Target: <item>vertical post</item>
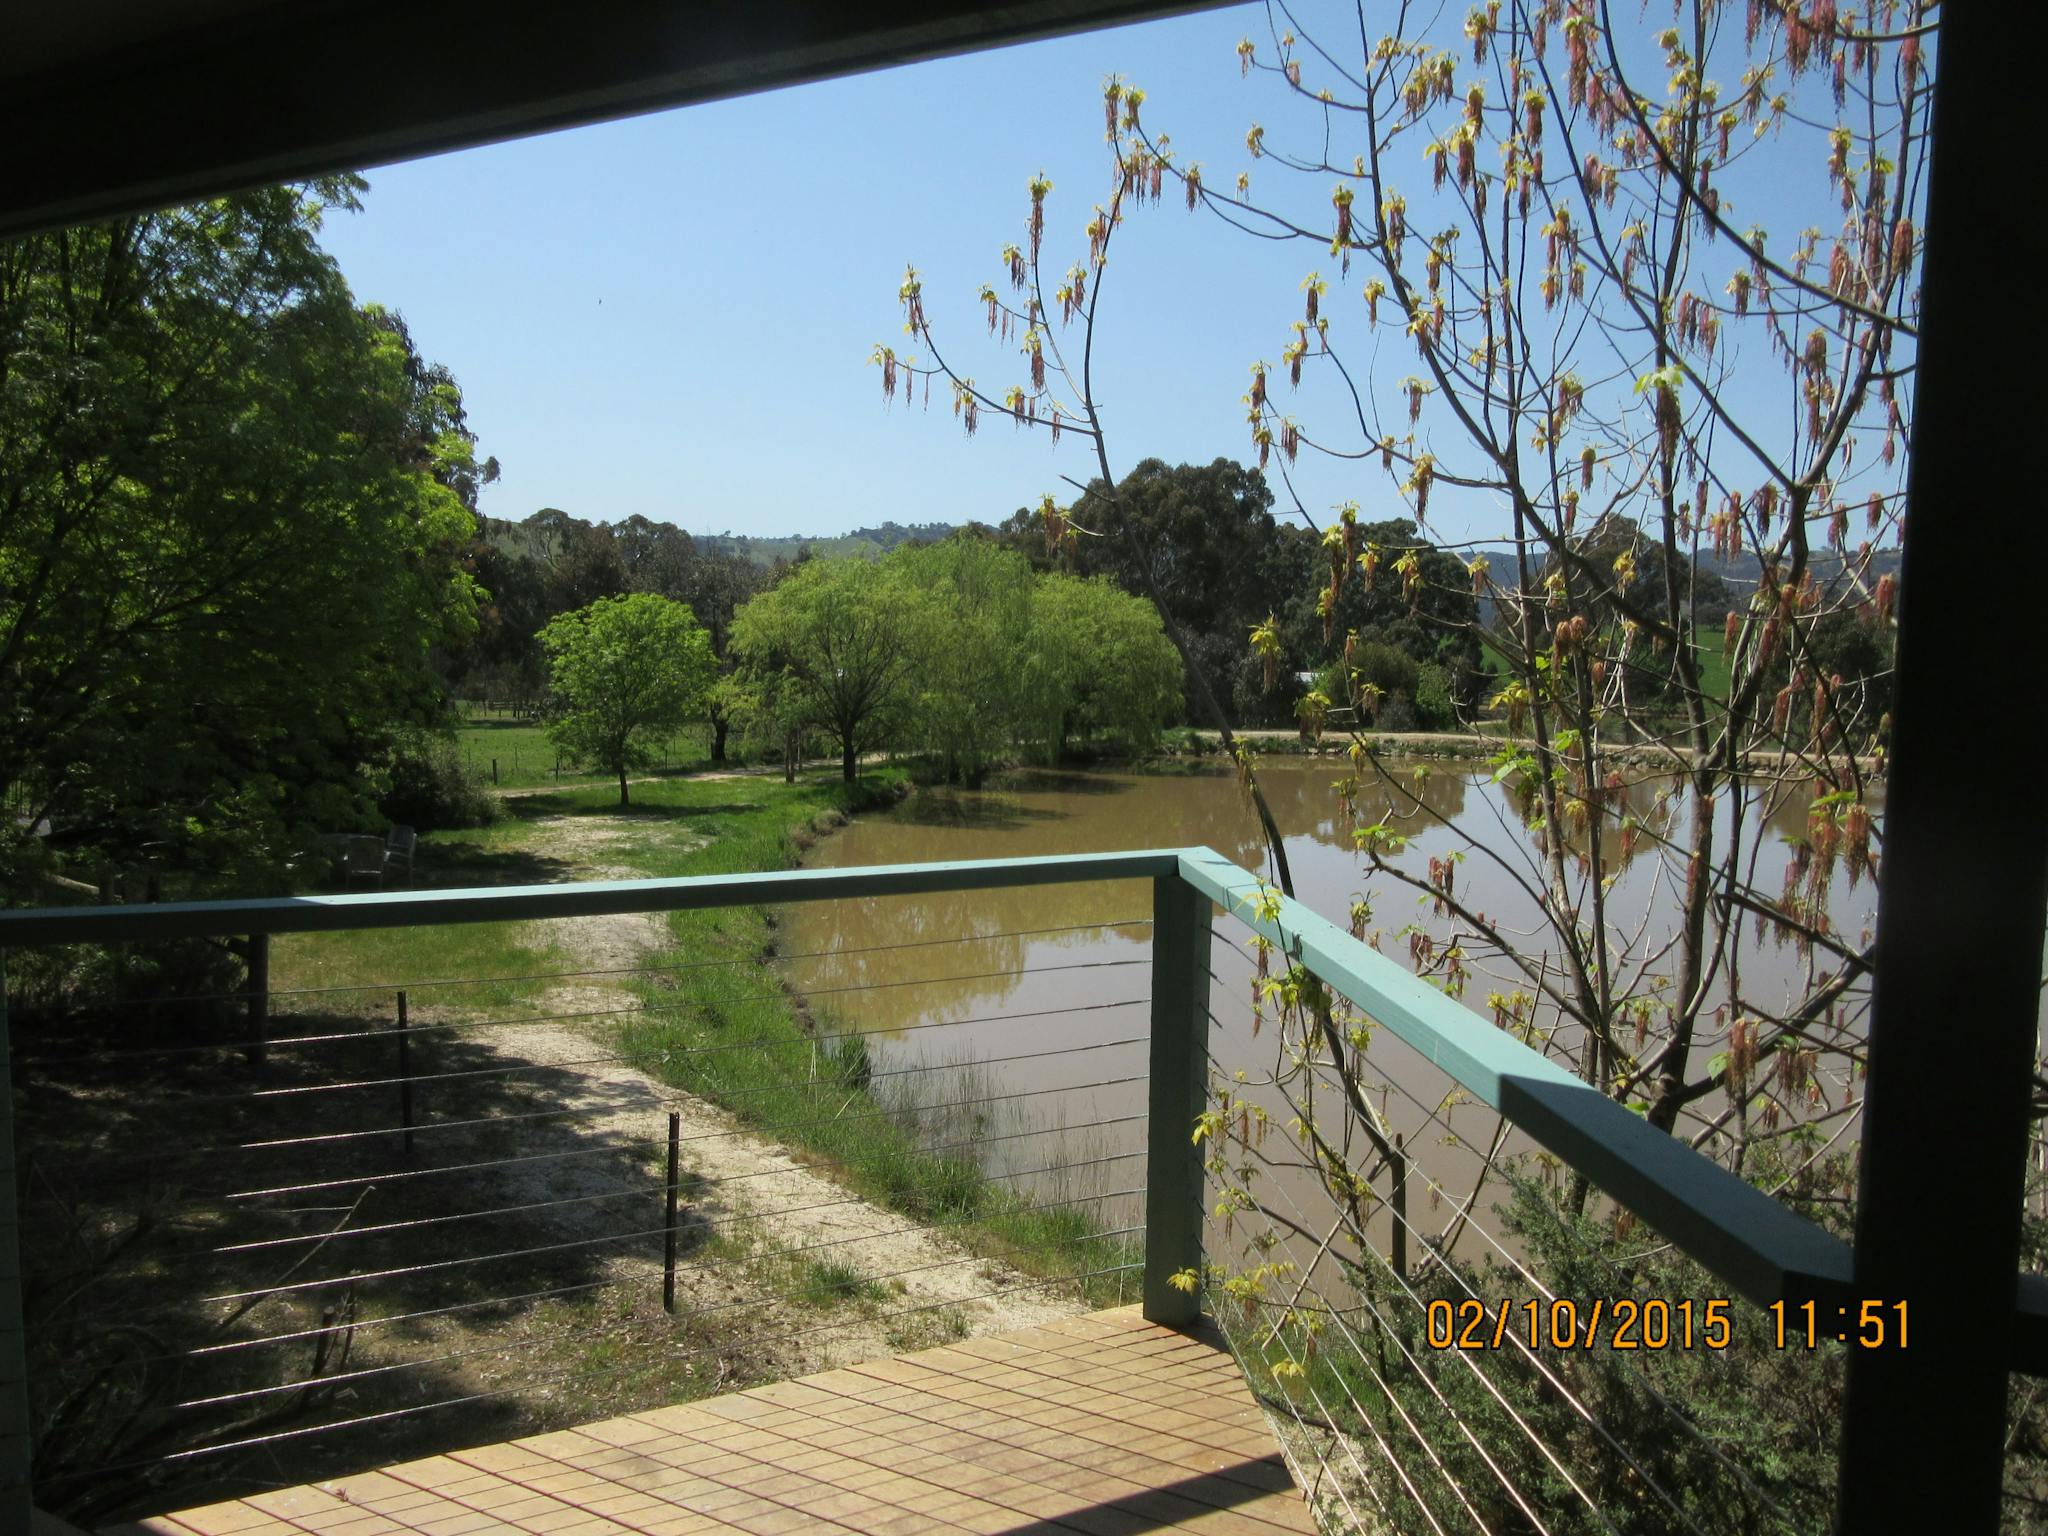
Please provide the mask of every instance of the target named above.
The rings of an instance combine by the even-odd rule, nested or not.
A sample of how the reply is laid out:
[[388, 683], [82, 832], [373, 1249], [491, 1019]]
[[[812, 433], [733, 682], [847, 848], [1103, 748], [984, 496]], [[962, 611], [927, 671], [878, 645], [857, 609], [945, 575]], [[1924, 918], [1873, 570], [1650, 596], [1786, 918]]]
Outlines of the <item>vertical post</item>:
[[0, 1530], [27, 1531], [31, 1521], [31, 1452], [23, 1290], [16, 1188], [17, 1182], [4, 952], [0, 952]]
[[1148, 1158], [1142, 1312], [1146, 1320], [1174, 1327], [1192, 1326], [1200, 1317], [1200, 1293], [1174, 1287], [1172, 1276], [1202, 1267], [1203, 1150], [1192, 1137], [1207, 1097], [1211, 901], [1176, 875], [1155, 879], [1152, 948], [1152, 990], [1148, 1124]]
[[396, 1025], [398, 1068], [400, 1079], [400, 1109], [404, 1151], [409, 1158], [414, 1152], [414, 1111], [409, 1039], [408, 994], [402, 990], [397, 993], [397, 1018]]
[[672, 1109], [668, 1115], [668, 1142], [663, 1300], [665, 1310], [672, 1315], [675, 1310], [676, 1269], [678, 1240], [678, 1208], [680, 1113]]
[[245, 1050], [250, 1067], [260, 1070], [267, 1064], [267, 1049], [270, 939], [269, 934], [252, 934], [247, 939], [245, 952], [247, 969], [246, 1004], [249, 1046]]
[[1403, 1137], [1397, 1133], [1394, 1137], [1394, 1156], [1390, 1161], [1392, 1230], [1390, 1242], [1390, 1262], [1396, 1277], [1404, 1281], [1407, 1274], [1407, 1181], [1409, 1166]]
[[[1982, 318], [1981, 254], [2024, 235], [2023, 199], [1978, 197], [1975, 172], [2011, 153], [2019, 105], [1973, 84], [1996, 76], [2011, 44], [2008, 18], [1981, 7], [1943, 7], [1937, 51], [1922, 295], [1902, 549], [1894, 706], [1855, 1240], [1852, 1315], [1826, 1330], [1859, 1329], [1858, 1303], [1909, 1304], [1910, 1347], [1851, 1348], [1848, 1354], [1836, 1529], [1848, 1536], [1881, 1531], [1992, 1532], [1999, 1529], [2012, 1327], [2048, 871], [2048, 799], [2025, 789], [1999, 797], [1995, 831], [1986, 832], [1982, 803], [1957, 790], [1954, 723], [1995, 718], [2011, 709], [2013, 680], [2002, 659], [2040, 653], [2039, 615], [2027, 601], [1984, 601], [1999, 547], [2026, 527], [2035, 467], [2022, 442], [1986, 443], [1986, 422], [2039, 397], [2039, 384], [2009, 331]], [[1963, 512], [1950, 491], [1966, 475], [1988, 520]]]

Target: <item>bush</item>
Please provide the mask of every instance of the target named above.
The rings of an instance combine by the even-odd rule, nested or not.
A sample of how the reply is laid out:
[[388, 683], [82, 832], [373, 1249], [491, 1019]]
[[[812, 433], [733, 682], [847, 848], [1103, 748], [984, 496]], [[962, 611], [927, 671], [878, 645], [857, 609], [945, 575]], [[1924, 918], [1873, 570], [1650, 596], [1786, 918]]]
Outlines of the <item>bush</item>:
[[1357, 650], [1354, 668], [1362, 684], [1376, 685], [1387, 702], [1401, 695], [1413, 700], [1418, 690], [1420, 670], [1414, 659], [1398, 648], [1378, 641], [1369, 641]]
[[464, 762], [452, 738], [424, 730], [405, 730], [398, 735], [391, 746], [382, 774], [386, 786], [378, 799], [379, 812], [392, 822], [411, 826], [420, 831], [483, 826], [497, 819], [499, 803], [484, 786], [482, 771]]
[[1401, 733], [1412, 732], [1422, 728], [1413, 703], [1409, 695], [1402, 693], [1390, 695], [1381, 702], [1374, 725], [1376, 729], [1390, 733]]
[[193, 938], [146, 944], [78, 945], [22, 950], [9, 960], [9, 1021], [18, 1037], [47, 1031], [58, 1036], [80, 1035], [144, 1047], [170, 1040], [188, 1042], [238, 1034], [243, 1003], [232, 995], [247, 985], [245, 962], [216, 941]]
[[1424, 729], [1443, 731], [1455, 729], [1458, 723], [1451, 674], [1445, 667], [1432, 662], [1419, 665], [1414, 698], [1415, 711]]

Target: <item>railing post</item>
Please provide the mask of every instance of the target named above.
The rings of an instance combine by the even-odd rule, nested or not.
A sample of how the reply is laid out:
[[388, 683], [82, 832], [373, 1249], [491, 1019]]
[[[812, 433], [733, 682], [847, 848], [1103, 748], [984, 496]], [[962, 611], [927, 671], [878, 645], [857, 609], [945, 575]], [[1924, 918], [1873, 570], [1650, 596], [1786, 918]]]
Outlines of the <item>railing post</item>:
[[[1998, 507], [2033, 492], [2025, 454], [1984, 453], [1985, 403], [2037, 391], [2008, 337], [1982, 325], [1981, 251], [2020, 234], [2018, 206], [1978, 196], [1975, 175], [2012, 143], [2013, 103], [1970, 86], [1999, 67], [2012, 30], [1990, 8], [1948, 7], [1942, 17], [1932, 118], [1913, 420], [1907, 454], [1893, 707], [1854, 1243], [1854, 1311], [1820, 1312], [1820, 1332], [1848, 1335], [1836, 1527], [1841, 1536], [1912, 1530], [1991, 1534], [2014, 1509], [2003, 1495], [2027, 1146], [2034, 1089], [2048, 864], [2048, 806], [2036, 791], [2003, 796], [1989, 836], [1971, 796], [1957, 794], [1954, 724], [2010, 709], [2011, 679], [1993, 659], [2040, 642], [2032, 605], [1982, 601], [1986, 556], [2005, 529], [1956, 515], [1947, 489], [1969, 471]], [[1864, 1312], [1892, 1319], [1910, 1301], [1909, 1336], [1859, 1348]]]
[[1394, 1153], [1389, 1162], [1391, 1187], [1390, 1198], [1392, 1225], [1390, 1237], [1390, 1263], [1396, 1278], [1405, 1283], [1408, 1271], [1407, 1254], [1408, 1215], [1407, 1210], [1407, 1187], [1409, 1164], [1403, 1136], [1397, 1133], [1394, 1137]]
[[7, 990], [4, 952], [0, 952], [0, 1531], [28, 1531], [31, 1517], [31, 1453], [25, 1331], [11, 1076], [11, 1050], [7, 1019]]
[[270, 936], [266, 932], [248, 936], [246, 955], [246, 1007], [249, 1044], [246, 1049], [246, 1059], [251, 1067], [261, 1069], [266, 1065], [268, 1036]]
[[400, 1111], [404, 1153], [410, 1160], [414, 1154], [414, 1104], [410, 1046], [408, 993], [401, 989], [396, 995], [396, 1036], [400, 1099]]
[[1200, 1320], [1200, 1292], [1179, 1289], [1170, 1283], [1174, 1274], [1202, 1268], [1203, 1150], [1194, 1140], [1195, 1122], [1206, 1105], [1211, 932], [1209, 899], [1176, 875], [1155, 878], [1148, 1132], [1148, 1165], [1142, 1311], [1146, 1320], [1174, 1327], [1187, 1327]]

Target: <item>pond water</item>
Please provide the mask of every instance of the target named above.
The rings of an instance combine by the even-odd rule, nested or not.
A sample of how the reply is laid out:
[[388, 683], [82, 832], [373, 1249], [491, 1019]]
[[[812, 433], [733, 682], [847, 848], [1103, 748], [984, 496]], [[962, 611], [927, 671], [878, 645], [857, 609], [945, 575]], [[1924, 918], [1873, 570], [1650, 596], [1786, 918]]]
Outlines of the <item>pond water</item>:
[[[790, 982], [810, 997], [825, 1032], [860, 1032], [884, 1087], [918, 1090], [927, 1103], [966, 1104], [963, 1137], [1001, 1174], [1041, 1185], [1053, 1165], [1081, 1165], [1080, 1189], [1110, 1195], [1132, 1183], [1128, 1154], [1143, 1147], [1151, 890], [1141, 881], [792, 906], [781, 915]], [[892, 812], [863, 818], [812, 850], [811, 865], [839, 867], [1208, 844], [1251, 870], [1264, 863], [1256, 822], [1230, 773], [1043, 770], [1019, 773], [980, 791], [924, 789]], [[1385, 814], [1415, 839], [1401, 862], [1415, 871], [1462, 848], [1457, 888], [1531, 956], [1552, 941], [1539, 914], [1540, 853], [1504, 790], [1482, 764], [1401, 761], [1359, 797], [1368, 821]], [[1349, 770], [1342, 758], [1268, 758], [1260, 780], [1284, 839], [1298, 897], [1341, 927], [1358, 899], [1370, 900], [1383, 953], [1408, 966], [1410, 923], [1447, 931], [1414, 890], [1365, 870], [1331, 785]], [[1434, 1203], [1469, 1184], [1494, 1121], [1484, 1106], [1444, 1104], [1453, 1084], [1384, 1031], [1374, 1038], [1369, 1063], [1389, 1123], [1411, 1143]], [[1627, 857], [1613, 828], [1602, 849], [1617, 870], [1606, 896], [1616, 941], [1654, 970], [1675, 966], [1667, 951], [1675, 916], [1674, 864], [1641, 839]], [[1274, 1067], [1272, 1027], [1256, 1036], [1250, 1003], [1254, 974], [1242, 923], [1218, 913], [1213, 958], [1211, 1061], [1255, 1078]], [[1760, 883], [1774, 888], [1791, 840], [1805, 832], [1806, 787], [1725, 796], [1713, 810], [1722, 847], [1738, 822]], [[1744, 945], [1743, 996], [1771, 1008], [1804, 989], [1811, 962], [1769, 940]], [[1669, 782], [1639, 775], [1625, 792], [1644, 824], [1683, 838], [1694, 808]], [[1874, 924], [1876, 885], [1835, 881], [1830, 919], [1844, 943], [1863, 944]], [[1485, 1017], [1488, 992], [1514, 984], [1474, 970], [1464, 1000]], [[1839, 1108], [1853, 1085], [1823, 1074], [1821, 1116]], [[1711, 1030], [1695, 1052], [1698, 1068], [1727, 1043]], [[1437, 820], [1415, 813], [1410, 795], [1421, 797]]]

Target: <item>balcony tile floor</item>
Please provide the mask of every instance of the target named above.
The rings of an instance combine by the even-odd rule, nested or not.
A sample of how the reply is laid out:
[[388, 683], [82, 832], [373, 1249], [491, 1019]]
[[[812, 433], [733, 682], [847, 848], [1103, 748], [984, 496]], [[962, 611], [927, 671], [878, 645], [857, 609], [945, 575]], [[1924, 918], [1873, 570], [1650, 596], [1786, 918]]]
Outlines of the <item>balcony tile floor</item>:
[[1167, 1530], [1245, 1536], [1315, 1531], [1266, 1421], [1218, 1339], [1155, 1327], [1128, 1307], [850, 1367], [740, 1393], [426, 1459], [352, 1477], [168, 1514], [119, 1527], [108, 1536], [475, 1536], [502, 1531], [541, 1536], [683, 1536], [687, 1533], [848, 1533], [971, 1532], [997, 1536], [1130, 1536]]

